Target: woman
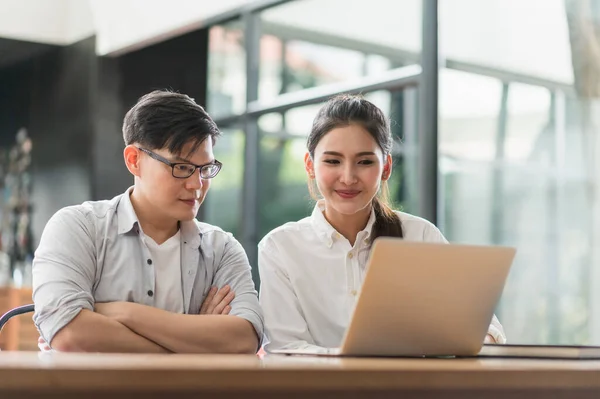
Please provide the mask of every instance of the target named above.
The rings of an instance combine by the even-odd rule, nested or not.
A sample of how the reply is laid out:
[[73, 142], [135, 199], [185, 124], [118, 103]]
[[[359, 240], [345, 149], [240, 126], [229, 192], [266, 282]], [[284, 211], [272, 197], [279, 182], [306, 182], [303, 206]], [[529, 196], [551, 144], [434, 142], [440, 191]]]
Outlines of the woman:
[[[392, 171], [391, 153], [393, 142], [389, 125], [382, 111], [370, 102], [358, 96], [343, 95], [330, 99], [318, 112], [308, 139], [305, 166], [312, 196], [319, 199], [311, 216], [279, 227], [267, 234], [259, 244], [258, 262], [261, 279], [260, 302], [264, 311], [265, 325], [269, 342], [265, 347], [267, 351], [280, 348], [339, 347], [348, 326], [365, 273], [365, 269], [372, 241], [379, 236], [401, 237], [413, 241], [447, 243], [440, 231], [431, 223], [421, 218], [391, 209], [387, 201], [387, 183]], [[495, 316], [485, 342], [505, 343], [505, 338], [502, 327]]]

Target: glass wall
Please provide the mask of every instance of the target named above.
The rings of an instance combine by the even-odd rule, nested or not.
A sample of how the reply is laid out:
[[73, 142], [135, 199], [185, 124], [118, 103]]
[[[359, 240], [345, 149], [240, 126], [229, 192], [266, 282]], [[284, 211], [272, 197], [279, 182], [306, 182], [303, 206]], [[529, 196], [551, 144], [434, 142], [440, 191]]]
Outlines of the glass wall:
[[240, 128], [225, 128], [221, 127], [222, 135], [217, 141], [213, 151], [216, 159], [223, 163], [223, 167], [216, 178], [211, 180], [210, 194], [206, 198], [202, 208], [202, 221], [216, 225], [236, 236], [240, 234], [241, 207], [244, 160], [245, 135]]
[[384, 0], [363, 1], [359, 0], [303, 0], [290, 2], [264, 11], [261, 15], [262, 38], [261, 43], [261, 66], [259, 98], [263, 100], [271, 99], [282, 93], [292, 92], [337, 82], [346, 82], [366, 76], [376, 76], [382, 72], [402, 65], [417, 63], [420, 56], [421, 36], [421, 0], [402, 0], [391, 2]]
[[208, 86], [207, 107], [213, 118], [217, 118], [244, 113], [246, 106], [246, 51], [244, 45], [243, 25], [240, 20], [235, 20], [226, 24], [211, 27], [209, 33], [208, 76], [207, 82]]
[[[263, 236], [277, 226], [309, 215], [314, 204], [308, 193], [303, 160], [306, 149], [305, 143], [314, 117], [324, 99], [311, 100], [315, 95], [313, 89], [325, 90], [335, 94], [335, 84], [350, 84], [382, 108], [391, 119], [397, 142], [394, 155], [396, 167], [390, 182], [394, 201], [406, 209], [416, 202], [416, 191], [407, 190], [410, 173], [416, 175], [415, 170], [405, 171], [408, 159], [414, 157], [416, 141], [416, 91], [413, 87], [406, 90], [360, 90], [365, 78], [379, 77], [383, 72], [419, 63], [421, 40], [421, 0], [405, 0], [394, 2], [375, 0], [368, 4], [359, 0], [305, 0], [288, 2], [256, 12], [254, 26], [260, 31], [254, 44], [245, 24], [252, 19], [247, 17], [211, 27], [209, 48], [208, 99], [207, 108], [220, 126], [240, 125], [244, 130], [235, 130], [235, 137], [227, 139], [228, 146], [235, 144], [234, 154], [228, 158], [234, 164], [224, 163], [223, 173], [231, 167], [234, 177], [220, 175], [215, 181], [204, 212], [205, 220], [237, 233], [252, 258], [252, 250]], [[269, 107], [292, 92], [307, 105], [289, 105], [283, 110], [268, 111]], [[255, 226], [245, 226], [242, 210], [254, 198], [258, 202]], [[259, 153], [254, 166], [249, 159], [244, 164], [244, 150], [238, 144], [254, 146], [255, 138]], [[258, 78], [256, 82], [246, 76], [247, 67], [255, 55], [258, 63]], [[256, 166], [257, 183], [244, 189], [244, 168], [250, 177]], [[247, 103], [246, 90], [254, 85], [258, 94], [256, 103]], [[234, 212], [225, 211], [224, 203], [238, 206]], [[214, 151], [228, 151], [229, 146], [219, 150], [219, 143]], [[234, 179], [242, 179], [236, 189]]]
[[[598, 171], [590, 169], [584, 126], [582, 107], [587, 101], [573, 83], [582, 78], [572, 66], [590, 60], [585, 52], [576, 50], [584, 39], [578, 32], [592, 22], [593, 10], [584, 6], [590, 3], [555, 0], [487, 0], [445, 0], [440, 2], [440, 39], [447, 68], [440, 71], [440, 119], [439, 164], [441, 176], [440, 197], [443, 213], [441, 226], [451, 241], [516, 246], [519, 250], [498, 311], [510, 342], [564, 344], [599, 343], [598, 330], [594, 325], [598, 310], [595, 298], [594, 259], [599, 251], [592, 220], [598, 182], [593, 178]], [[590, 44], [598, 46], [598, 36]]]
[[[572, 0], [439, 0], [438, 173], [438, 226], [452, 243], [511, 245], [519, 250], [497, 312], [505, 327], [510, 343], [600, 344], [600, 269], [600, 177], [599, 105], [600, 47], [600, 9], [591, 2]], [[421, 145], [418, 106], [420, 81], [408, 86], [368, 86], [369, 79], [380, 79], [406, 66], [420, 64], [422, 25], [422, 1], [299, 0], [280, 3], [210, 29], [208, 109], [221, 126], [239, 126], [226, 130], [219, 156], [226, 160], [223, 173], [208, 201], [206, 219], [236, 233], [253, 259], [256, 244], [270, 229], [310, 214], [313, 204], [309, 197], [303, 163], [305, 141], [315, 115], [326, 94], [336, 94], [343, 85], [372, 99], [391, 119], [396, 142], [394, 153], [395, 170], [390, 185], [396, 208], [419, 214], [419, 187], [433, 183], [419, 181], [419, 168], [432, 166], [420, 159]]]

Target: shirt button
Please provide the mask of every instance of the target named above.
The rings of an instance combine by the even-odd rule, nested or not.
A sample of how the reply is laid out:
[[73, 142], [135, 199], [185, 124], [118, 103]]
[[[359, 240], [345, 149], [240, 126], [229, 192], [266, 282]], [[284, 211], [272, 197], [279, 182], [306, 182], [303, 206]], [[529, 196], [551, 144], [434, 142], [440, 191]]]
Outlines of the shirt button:
[[147, 294], [149, 295], [147, 296], [153, 297], [153, 291], [152, 290], [148, 290]]
[[357, 295], [357, 290], [352, 290], [351, 293], [354, 297], [355, 296]]
[[352, 259], [353, 258], [353, 254], [351, 253], [349, 253], [348, 256], [349, 259]]
[[151, 259], [147, 259], [147, 263], [148, 265], [152, 265], [152, 263], [153, 263]]

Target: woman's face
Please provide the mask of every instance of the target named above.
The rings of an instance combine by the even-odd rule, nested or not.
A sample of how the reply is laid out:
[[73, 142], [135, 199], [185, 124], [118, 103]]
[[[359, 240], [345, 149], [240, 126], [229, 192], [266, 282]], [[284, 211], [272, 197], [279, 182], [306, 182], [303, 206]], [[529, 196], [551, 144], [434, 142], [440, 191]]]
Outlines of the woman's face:
[[315, 179], [320, 192], [326, 202], [327, 208], [343, 215], [352, 215], [370, 206], [380, 187], [381, 181], [387, 179], [391, 172], [391, 156], [384, 156], [382, 150], [368, 131], [361, 126], [356, 124], [336, 128], [325, 134], [316, 146], [313, 160], [308, 154], [305, 158], [306, 169], [310, 177]]

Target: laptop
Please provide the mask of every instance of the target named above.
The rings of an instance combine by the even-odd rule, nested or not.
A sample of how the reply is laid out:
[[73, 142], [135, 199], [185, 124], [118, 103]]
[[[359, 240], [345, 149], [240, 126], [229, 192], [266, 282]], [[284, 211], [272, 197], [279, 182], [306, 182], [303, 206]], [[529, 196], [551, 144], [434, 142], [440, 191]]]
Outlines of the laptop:
[[418, 357], [475, 356], [480, 352], [516, 252], [514, 248], [506, 247], [408, 242], [398, 238], [381, 237], [375, 240], [368, 263], [368, 267], [352, 317], [340, 348], [280, 349], [269, 353], [308, 355], [344, 356], [395, 356]]

